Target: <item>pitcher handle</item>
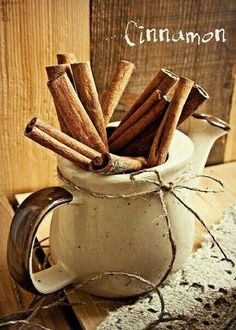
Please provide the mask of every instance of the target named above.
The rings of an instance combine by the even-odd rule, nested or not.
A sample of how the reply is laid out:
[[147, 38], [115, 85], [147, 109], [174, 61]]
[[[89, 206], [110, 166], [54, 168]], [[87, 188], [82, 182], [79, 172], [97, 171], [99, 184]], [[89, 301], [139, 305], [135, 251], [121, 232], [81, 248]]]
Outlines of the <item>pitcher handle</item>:
[[48, 213], [61, 205], [70, 203], [73, 199], [73, 195], [68, 191], [61, 187], [49, 187], [33, 193], [20, 204], [13, 218], [9, 233], [7, 251], [7, 258], [9, 271], [14, 280], [22, 287], [28, 291], [37, 294], [46, 294], [54, 292], [73, 282], [74, 276], [66, 269], [64, 265], [59, 262], [49, 268], [33, 274], [32, 267], [32, 263], [33, 245], [38, 227]]

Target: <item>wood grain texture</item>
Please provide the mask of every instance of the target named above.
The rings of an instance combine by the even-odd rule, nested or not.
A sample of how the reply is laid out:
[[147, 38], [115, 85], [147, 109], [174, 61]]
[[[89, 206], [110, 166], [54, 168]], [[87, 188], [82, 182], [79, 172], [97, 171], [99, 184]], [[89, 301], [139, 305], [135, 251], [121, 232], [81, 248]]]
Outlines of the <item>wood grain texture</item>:
[[[210, 227], [215, 223], [217, 223], [222, 219], [224, 210], [229, 207], [232, 203], [236, 203], [236, 180], [232, 179], [236, 177], [236, 162], [231, 162], [229, 163], [206, 167], [204, 171], [204, 174], [210, 175], [221, 180], [224, 183], [225, 191], [217, 194], [209, 193], [210, 194], [198, 193], [194, 202], [194, 208], [204, 220], [208, 227]], [[196, 220], [196, 228], [194, 250], [201, 246], [201, 234], [206, 231]], [[209, 187], [209, 180], [205, 181], [204, 177], [200, 183], [201, 188]]]
[[[225, 186], [225, 191], [218, 194], [213, 194], [196, 193], [196, 196], [193, 207], [199, 214], [210, 229], [212, 224], [219, 222], [222, 218], [224, 210], [230, 206], [231, 204], [236, 202], [236, 181], [231, 179], [236, 176], [236, 162], [227, 163], [227, 164], [205, 167], [204, 174], [211, 175], [223, 181]], [[105, 303], [97, 297], [90, 296], [89, 294], [82, 292], [74, 292], [67, 296], [70, 303], [81, 301], [85, 303], [84, 305], [73, 307], [74, 312], [83, 329], [88, 330], [95, 330], [98, 325], [105, 319], [108, 314], [108, 312], [116, 309], [121, 306], [115, 301], [111, 301], [109, 300]], [[205, 229], [196, 220], [196, 230], [193, 251], [196, 251], [201, 245], [201, 236]], [[37, 233], [38, 240], [48, 236], [49, 228], [50, 214], [48, 218], [49, 222], [45, 223], [40, 227], [41, 233]], [[20, 194], [16, 196], [18, 202], [20, 203], [30, 194]], [[201, 179], [200, 188], [209, 187], [209, 181], [205, 181], [205, 179]]]
[[[222, 219], [224, 210], [230, 206], [231, 204], [236, 202], [236, 181], [231, 178], [236, 176], [236, 161], [231, 163], [207, 167], [204, 171], [204, 174], [209, 174], [223, 181], [225, 185], [225, 192], [217, 194], [209, 194], [198, 193], [197, 192], [193, 207], [204, 220], [208, 227], [218, 222]], [[85, 293], [73, 293], [73, 296], [69, 297], [70, 302], [81, 300], [90, 304], [75, 307], [74, 311], [84, 330], [95, 330], [98, 325], [105, 319], [108, 314], [108, 311], [112, 311], [120, 307], [116, 302], [101, 303], [95, 298]], [[196, 251], [201, 245], [201, 234], [206, 231], [204, 229], [196, 220], [196, 231], [193, 251]], [[209, 181], [205, 182], [202, 178], [200, 186], [203, 187], [209, 186]]]
[[34, 116], [38, 116], [50, 124], [57, 126], [56, 114], [51, 97], [46, 85], [47, 81], [45, 66], [57, 64], [56, 53], [75, 52], [79, 61], [89, 60], [89, 0], [40, 0], [28, 0], [22, 1], [0, 0], [0, 45], [1, 49], [0, 66], [1, 94], [0, 102], [1, 110], [0, 139], [0, 157], [1, 161], [0, 190], [9, 196], [19, 192], [30, 191], [53, 184], [56, 180], [55, 176], [56, 157], [46, 150], [32, 142], [27, 140], [23, 135], [24, 125]]
[[236, 160], [236, 65], [234, 66], [233, 75], [233, 90], [231, 103], [230, 118], [229, 123], [231, 127], [231, 130], [227, 137], [226, 142], [226, 144], [224, 156], [224, 161], [227, 162], [232, 160]]
[[30, 273], [30, 261], [32, 247], [38, 228], [46, 215], [55, 208], [63, 204], [67, 204], [72, 201], [73, 197], [67, 190], [61, 187], [49, 187], [40, 190], [30, 195], [17, 209], [13, 218], [8, 238], [7, 257], [9, 271], [13, 279], [24, 289], [35, 294], [41, 294], [34, 282]]
[[[228, 122], [230, 115], [230, 102], [232, 90], [232, 68], [236, 61], [236, 2], [232, 0], [224, 2], [217, 0], [179, 0], [175, 1], [167, 0], [152, 1], [132, 0], [127, 1], [119, 0], [92, 0], [91, 9], [91, 59], [95, 78], [99, 92], [103, 93], [109, 84], [113, 71], [119, 60], [123, 59], [133, 62], [137, 67], [125, 92], [138, 95], [155, 75], [161, 67], [165, 67], [179, 75], [183, 75], [199, 83], [210, 94], [210, 100], [201, 107], [201, 111], [213, 114]], [[217, 28], [225, 28], [227, 42], [222, 43], [211, 41], [200, 46], [195, 43], [187, 44], [183, 42], [156, 43], [148, 42], [131, 48], [123, 38], [126, 25], [129, 20], [133, 20], [146, 28], [169, 28], [172, 32], [185, 31], [193, 31], [203, 33], [213, 31]], [[223, 161], [225, 144], [225, 137], [215, 144], [208, 163], [219, 163]]]
[[[105, 304], [103, 299], [98, 297], [94, 297], [84, 292], [72, 292], [68, 294], [69, 290], [65, 289], [68, 299], [70, 303], [84, 302], [86, 304], [79, 306], [74, 306], [73, 310], [77, 318], [83, 329], [90, 330], [95, 330], [97, 326], [101, 323], [108, 314], [109, 311], [115, 310], [119, 306], [114, 302], [108, 300]], [[38, 229], [37, 234], [37, 238], [39, 242], [49, 236], [52, 213], [49, 213], [43, 223]], [[20, 204], [32, 193], [16, 194], [15, 197], [17, 204]], [[32, 295], [23, 290], [21, 291], [26, 295]]]
[[[27, 308], [29, 304], [34, 296], [20, 288], [11, 278], [8, 271], [6, 254], [7, 244], [7, 239], [12, 217], [14, 213], [12, 208], [7, 199], [4, 195], [0, 195], [0, 233], [1, 237], [0, 242], [0, 248], [1, 250], [0, 259], [0, 317], [9, 314], [14, 313], [20, 310]], [[56, 309], [49, 310], [39, 314], [33, 321], [47, 327], [51, 329], [66, 330], [70, 328], [62, 312], [59, 307], [54, 308]]]
[[73, 307], [73, 310], [83, 330], [96, 330], [97, 326], [105, 319], [109, 312], [117, 309], [120, 305], [114, 301], [109, 300], [105, 301], [99, 298], [91, 296], [89, 294], [82, 292], [74, 292], [67, 295], [68, 299], [71, 303], [75, 303], [81, 301], [85, 303], [84, 305], [78, 306]]
[[6, 258], [7, 240], [11, 219], [13, 216], [13, 211], [6, 197], [2, 195], [0, 197], [0, 230], [1, 236], [5, 238], [0, 240], [0, 250], [1, 248], [0, 263], [1, 274], [0, 281], [0, 316], [3, 316], [4, 314], [12, 312], [18, 309], [19, 307], [17, 300], [15, 296], [11, 279], [9, 275]]

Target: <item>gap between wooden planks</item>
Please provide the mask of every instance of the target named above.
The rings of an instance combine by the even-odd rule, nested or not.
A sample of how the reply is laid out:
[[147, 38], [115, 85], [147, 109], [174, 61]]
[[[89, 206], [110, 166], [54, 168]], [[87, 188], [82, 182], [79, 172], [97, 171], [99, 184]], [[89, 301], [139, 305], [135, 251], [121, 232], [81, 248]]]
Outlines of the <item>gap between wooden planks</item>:
[[236, 160], [236, 150], [235, 146], [236, 136], [236, 64], [234, 65], [233, 74], [233, 86], [231, 102], [230, 111], [229, 122], [231, 129], [230, 133], [227, 135], [226, 139], [226, 143], [224, 157], [224, 162], [233, 161], [231, 160]]
[[[22, 130], [31, 117], [36, 116], [46, 121], [53, 126], [58, 126], [57, 118], [50, 93], [47, 87], [47, 76], [44, 67], [56, 64], [56, 53], [75, 52], [79, 61], [89, 60], [90, 56], [90, 0], [84, 0], [30, 0], [25, 1], [17, 0], [0, 0], [0, 37], [1, 43], [0, 78], [1, 82], [0, 103], [1, 111], [0, 134], [0, 157], [1, 161], [0, 184], [0, 191], [11, 198], [15, 192], [35, 190], [45, 186], [55, 184], [56, 180], [54, 171], [44, 169], [55, 168], [56, 158], [53, 154], [25, 139]], [[11, 128], [14, 122], [14, 129]]]
[[[206, 168], [203, 172], [224, 181], [225, 191], [217, 194], [212, 194], [196, 193], [196, 196], [193, 207], [204, 220], [208, 227], [217, 222], [222, 218], [224, 209], [230, 206], [231, 203], [236, 202], [236, 180], [232, 179], [236, 177], [236, 162], [213, 166]], [[87, 330], [95, 330], [98, 325], [105, 319], [109, 311], [113, 310], [120, 306], [114, 302], [109, 302], [106, 304], [97, 303], [97, 297], [96, 299], [96, 303], [93, 297], [85, 293], [79, 292], [68, 295], [69, 302], [76, 302], [81, 301], [86, 302], [86, 305], [77, 307], [72, 307], [82, 327]], [[201, 246], [201, 235], [205, 230], [196, 222], [196, 233], [194, 247], [194, 251]], [[48, 236], [50, 219], [50, 215], [47, 221], [44, 222], [43, 228], [40, 228], [37, 236], [39, 240], [43, 239], [44, 237]], [[30, 194], [20, 194], [16, 196], [17, 201], [20, 203]], [[209, 182], [202, 178], [201, 183], [201, 187], [209, 187]]]

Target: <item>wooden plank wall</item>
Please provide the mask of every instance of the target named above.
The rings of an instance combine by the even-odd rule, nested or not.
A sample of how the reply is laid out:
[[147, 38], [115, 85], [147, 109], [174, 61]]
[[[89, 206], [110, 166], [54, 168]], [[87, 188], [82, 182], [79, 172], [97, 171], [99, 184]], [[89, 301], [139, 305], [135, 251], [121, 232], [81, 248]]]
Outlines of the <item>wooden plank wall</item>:
[[224, 161], [227, 162], [232, 160], [236, 160], [236, 66], [235, 64], [233, 71], [233, 79], [234, 79], [232, 96], [231, 103], [230, 119], [229, 121], [231, 128], [231, 132], [227, 138], [227, 140], [224, 157]]
[[0, 104], [1, 108], [0, 133], [0, 158], [1, 162], [0, 181], [0, 191], [9, 197], [18, 192], [30, 191], [56, 183], [55, 176], [56, 157], [50, 152], [45, 150], [23, 136], [23, 130], [26, 124], [33, 116], [37, 116], [53, 125], [57, 125], [57, 122], [50, 95], [46, 85], [47, 81], [44, 66], [56, 63], [56, 52], [75, 52], [79, 60], [89, 60], [89, 0], [13, 0], [0, 0], [0, 67], [1, 95]]
[[[236, 14], [236, 2], [232, 0], [225, 2], [218, 0], [160, 0], [156, 1], [148, 0], [92, 0], [90, 5], [89, 0], [26, 0], [22, 1], [0, 0], [0, 79], [1, 83], [0, 157], [1, 162], [0, 183], [0, 191], [11, 197], [15, 193], [35, 190], [55, 183], [55, 172], [56, 160], [54, 155], [23, 137], [24, 126], [33, 116], [37, 116], [53, 125], [57, 125], [53, 104], [47, 87], [44, 67], [55, 63], [55, 53], [69, 51], [75, 52], [79, 60], [89, 60], [90, 52], [94, 72], [99, 91], [104, 91], [109, 82], [118, 59], [125, 58], [136, 63], [137, 69], [127, 90], [127, 94], [138, 94], [161, 66], [168, 67], [179, 74], [183, 74], [197, 81], [205, 87], [211, 96], [211, 100], [202, 110], [216, 115], [230, 122], [235, 126], [234, 116], [230, 114], [230, 103], [233, 87], [232, 67], [236, 62]], [[206, 32], [222, 27], [226, 30], [227, 42], [223, 44], [211, 42], [200, 46], [195, 44], [187, 45], [183, 43], [149, 43], [130, 48], [119, 34], [124, 34], [126, 24], [131, 19], [148, 28], [168, 28], [172, 31], [193, 31]], [[229, 146], [224, 156], [226, 140], [222, 139], [215, 147], [210, 159], [210, 163], [217, 163], [236, 159], [234, 132], [229, 139]]]
[[[137, 68], [126, 91], [129, 94], [138, 94], [161, 67], [167, 67], [180, 75], [184, 75], [196, 81], [206, 89], [212, 98], [202, 107], [201, 111], [213, 114], [226, 121], [230, 120], [231, 98], [233, 87], [233, 66], [236, 62], [236, 0], [223, 1], [219, 0], [159, 0], [155, 1], [149, 0], [145, 1], [141, 0], [92, 0], [91, 11], [91, 59], [96, 81], [100, 94], [104, 91], [110, 80], [118, 60], [125, 59], [134, 62]], [[182, 42], [156, 43], [148, 42], [132, 47], [125, 42], [124, 37], [125, 27], [130, 19], [147, 28], [167, 28], [174, 33], [180, 30], [185, 31], [199, 32], [203, 34], [213, 31], [217, 28], [224, 28], [226, 32], [226, 43], [212, 42], [199, 45]], [[223, 163], [226, 143], [226, 138], [222, 138], [215, 146], [209, 159], [209, 164]], [[228, 142], [232, 145], [227, 153], [227, 161], [235, 159], [236, 140], [230, 136]], [[136, 29], [134, 35], [137, 42], [138, 35]], [[231, 123], [235, 123], [235, 119], [231, 118]]]

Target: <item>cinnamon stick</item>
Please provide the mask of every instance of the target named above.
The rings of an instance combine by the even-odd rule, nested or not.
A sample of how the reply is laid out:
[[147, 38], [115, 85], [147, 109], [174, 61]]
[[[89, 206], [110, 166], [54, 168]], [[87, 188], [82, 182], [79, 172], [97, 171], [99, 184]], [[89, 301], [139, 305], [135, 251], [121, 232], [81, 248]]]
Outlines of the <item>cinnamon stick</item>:
[[166, 95], [174, 86], [178, 80], [179, 78], [176, 74], [166, 69], [162, 68], [159, 72], [153, 79], [138, 98], [127, 113], [126, 114], [122, 120], [120, 125], [128, 119], [151, 95], [155, 90], [159, 90], [163, 95]]
[[74, 53], [64, 53], [60, 54], [57, 54], [57, 58], [58, 64], [62, 64], [73, 63], [77, 62], [77, 61], [76, 57]]
[[132, 114], [129, 118], [116, 128], [116, 129], [113, 133], [109, 138], [109, 142], [110, 144], [113, 142], [123, 133], [130, 127], [138, 120], [149, 110], [156, 104], [157, 104], [161, 97], [160, 92], [158, 91], [154, 91], [151, 95], [142, 105], [136, 112]]
[[106, 126], [109, 122], [111, 117], [128, 83], [133, 70], [135, 67], [133, 63], [126, 61], [122, 60], [118, 66], [111, 83], [110, 86], [102, 98], [102, 106], [105, 123]]
[[31, 120], [27, 126], [27, 131], [32, 131], [34, 127], [49, 135], [51, 137], [62, 143], [72, 149], [80, 153], [90, 159], [94, 159], [96, 157], [100, 156], [101, 154], [95, 150], [80, 142], [57, 129], [39, 119], [35, 117]]
[[57, 154], [73, 162], [83, 169], [89, 169], [89, 165], [91, 161], [90, 159], [76, 151], [49, 135], [39, 128], [36, 126], [30, 124], [26, 126], [25, 132], [25, 136], [33, 140], [46, 148], [51, 150]]
[[132, 141], [128, 144], [122, 149], [120, 150], [118, 154], [124, 156], [128, 156], [137, 157], [139, 156], [148, 157], [148, 156], [152, 143], [157, 131], [157, 129], [161, 121], [162, 117], [148, 127]]
[[[65, 72], [68, 76], [72, 84], [74, 84], [73, 79], [72, 73], [71, 69], [70, 64], [60, 64], [58, 65], [52, 66], [48, 66], [45, 68], [47, 73], [48, 79], [48, 80], [52, 80], [54, 76], [58, 75], [57, 74]], [[56, 111], [61, 131], [69, 135], [70, 133], [66, 125], [63, 117], [58, 109], [56, 107]]]
[[179, 81], [176, 89], [172, 99], [163, 119], [158, 129], [155, 137], [152, 144], [149, 155], [148, 160], [148, 164], [150, 167], [162, 164], [166, 161], [168, 150], [171, 142], [183, 108], [186, 101], [188, 97], [194, 82], [192, 80], [182, 77], [181, 77]]
[[192, 88], [184, 106], [179, 120], [178, 125], [179, 125], [195, 112], [200, 105], [208, 99], [209, 99], [209, 96], [207, 92], [200, 86], [196, 84], [192, 87]]
[[45, 67], [47, 73], [48, 79], [49, 80], [53, 79], [54, 76], [60, 73], [64, 73], [65, 72], [68, 76], [72, 84], [74, 84], [73, 79], [72, 72], [70, 64], [57, 64], [59, 65], [49, 66]]
[[90, 147], [95, 149], [100, 152], [104, 152], [108, 150], [107, 149], [101, 138], [95, 128], [91, 120], [85, 110], [72, 85], [68, 77], [65, 73], [60, 73], [48, 82], [48, 87], [54, 100], [56, 108], [64, 119], [66, 125], [69, 130], [72, 137], [76, 139]]
[[[157, 131], [157, 129], [160, 123], [160, 119], [157, 122], [153, 124], [144, 131], [139, 135], [130, 143], [122, 149], [120, 150], [119, 154], [125, 156], [134, 156], [132, 157], [142, 156], [147, 157], [151, 147], [152, 143]], [[203, 102], [209, 98], [209, 96], [205, 90], [201, 87], [199, 85], [195, 84], [192, 88], [185, 104], [182, 111], [178, 124], [178, 126], [190, 116]], [[133, 115], [124, 123], [124, 124], [129, 121], [129, 120]], [[135, 113], [139, 111], [139, 108]]]
[[98, 95], [90, 64], [88, 60], [87, 62], [84, 62], [71, 64], [72, 71], [78, 95], [83, 104], [83, 105], [95, 127], [105, 145], [107, 146], [107, 141], [106, 128], [104, 119], [101, 105], [100, 104]]
[[91, 161], [90, 166], [90, 170], [97, 173], [111, 174], [115, 174], [134, 171], [139, 170], [145, 167], [146, 165], [146, 159], [142, 157], [135, 158], [127, 157], [123, 157], [107, 153], [103, 153], [100, 157], [97, 157]]
[[131, 126], [125, 131], [115, 140], [109, 145], [111, 153], [116, 153], [120, 150], [122, 149], [128, 144], [137, 136], [142, 132], [155, 121], [159, 119], [166, 110], [168, 106], [169, 102], [165, 96], [163, 96], [156, 105], [155, 105], [138, 120]]

